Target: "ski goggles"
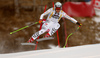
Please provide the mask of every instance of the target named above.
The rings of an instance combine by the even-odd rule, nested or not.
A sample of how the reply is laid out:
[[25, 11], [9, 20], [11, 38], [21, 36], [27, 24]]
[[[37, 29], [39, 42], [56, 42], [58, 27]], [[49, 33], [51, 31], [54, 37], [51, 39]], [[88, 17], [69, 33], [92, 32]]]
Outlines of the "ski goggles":
[[60, 7], [56, 7], [56, 10], [60, 10], [62, 8]]

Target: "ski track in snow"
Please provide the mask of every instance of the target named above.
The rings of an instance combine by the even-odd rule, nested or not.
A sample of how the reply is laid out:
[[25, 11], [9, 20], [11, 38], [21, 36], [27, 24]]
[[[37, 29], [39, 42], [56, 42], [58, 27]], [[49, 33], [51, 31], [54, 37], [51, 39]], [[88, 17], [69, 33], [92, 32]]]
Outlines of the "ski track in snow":
[[40, 57], [45, 58], [100, 58], [100, 44], [95, 44], [91, 45], [86, 45], [73, 47], [63, 48], [49, 49], [43, 50], [29, 51], [16, 53], [4, 54], [0, 54], [0, 58], [42, 58]]

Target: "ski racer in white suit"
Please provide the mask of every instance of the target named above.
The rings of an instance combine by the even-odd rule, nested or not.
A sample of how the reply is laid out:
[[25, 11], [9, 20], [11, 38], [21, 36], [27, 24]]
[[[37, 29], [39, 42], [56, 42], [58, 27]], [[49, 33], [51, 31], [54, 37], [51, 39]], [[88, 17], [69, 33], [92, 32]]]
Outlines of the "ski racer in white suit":
[[49, 9], [40, 16], [40, 21], [39, 22], [41, 23], [44, 16], [48, 15], [47, 19], [44, 23], [43, 22], [42, 29], [34, 34], [33, 35], [28, 41], [28, 42], [32, 42], [34, 40], [39, 36], [47, 31], [49, 32], [44, 36], [46, 37], [51, 36], [59, 29], [60, 25], [58, 22], [59, 22], [62, 17], [66, 18], [73, 22], [73, 23], [77, 24], [81, 26], [82, 25], [78, 22], [73, 18], [72, 18], [69, 16], [63, 11], [62, 10], [62, 4], [60, 2], [56, 2], [54, 8], [51, 8]]

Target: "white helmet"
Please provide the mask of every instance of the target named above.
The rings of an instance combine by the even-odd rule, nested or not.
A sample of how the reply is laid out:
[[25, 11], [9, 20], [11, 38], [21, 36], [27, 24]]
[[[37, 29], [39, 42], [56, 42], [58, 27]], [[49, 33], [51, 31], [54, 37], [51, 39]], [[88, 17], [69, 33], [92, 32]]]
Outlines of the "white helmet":
[[62, 4], [60, 2], [56, 2], [55, 5], [55, 9], [57, 9], [61, 10], [62, 8]]

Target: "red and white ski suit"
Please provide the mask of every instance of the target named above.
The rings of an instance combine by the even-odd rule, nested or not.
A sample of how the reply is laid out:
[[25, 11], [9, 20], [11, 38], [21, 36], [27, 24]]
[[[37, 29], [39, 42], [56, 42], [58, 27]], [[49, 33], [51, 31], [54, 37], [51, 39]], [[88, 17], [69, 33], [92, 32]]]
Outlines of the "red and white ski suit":
[[34, 40], [39, 36], [44, 33], [48, 30], [49, 35], [51, 36], [59, 29], [60, 25], [58, 22], [59, 22], [62, 17], [66, 18], [73, 22], [73, 23], [77, 23], [77, 21], [73, 18], [72, 18], [65, 13], [64, 11], [60, 10], [59, 14], [58, 12], [57, 14], [56, 11], [52, 8], [49, 9], [40, 16], [41, 21], [42, 20], [44, 16], [48, 15], [47, 20], [43, 23], [42, 28], [42, 29], [34, 34], [33, 35], [32, 37]]

